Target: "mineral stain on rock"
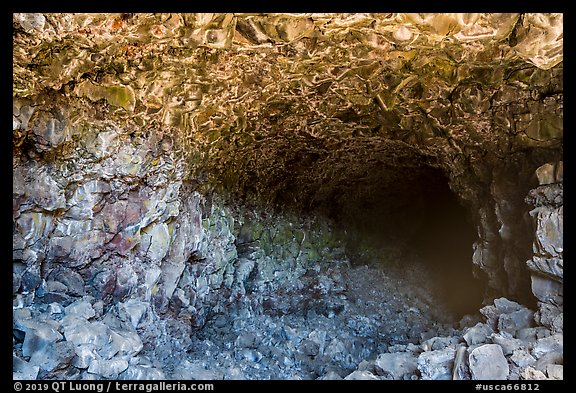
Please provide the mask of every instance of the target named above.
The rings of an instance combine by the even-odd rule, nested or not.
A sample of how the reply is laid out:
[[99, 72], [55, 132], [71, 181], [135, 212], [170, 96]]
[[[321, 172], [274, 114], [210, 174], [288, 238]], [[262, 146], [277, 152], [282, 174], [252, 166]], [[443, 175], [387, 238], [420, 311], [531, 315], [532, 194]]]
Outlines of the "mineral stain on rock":
[[563, 14], [544, 13], [403, 14], [337, 13], [275, 14], [227, 13], [116, 14], [14, 13], [13, 22], [13, 379], [343, 379], [347, 380], [484, 379], [563, 379]]

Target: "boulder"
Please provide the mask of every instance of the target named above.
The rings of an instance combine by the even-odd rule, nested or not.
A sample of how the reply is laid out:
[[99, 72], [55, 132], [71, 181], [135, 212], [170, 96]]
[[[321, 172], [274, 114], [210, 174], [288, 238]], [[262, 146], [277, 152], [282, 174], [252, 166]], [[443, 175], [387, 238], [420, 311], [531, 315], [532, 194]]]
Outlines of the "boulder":
[[29, 363], [34, 366], [39, 366], [42, 370], [50, 372], [57, 369], [66, 367], [71, 364], [71, 361], [75, 355], [74, 344], [67, 341], [62, 341], [60, 342], [50, 343], [42, 347], [34, 352], [31, 357]]
[[496, 344], [486, 344], [472, 350], [469, 356], [469, 366], [473, 380], [506, 380], [509, 374], [509, 369], [507, 361], [500, 346]]
[[144, 302], [132, 299], [130, 299], [125, 302], [119, 304], [119, 312], [125, 312], [130, 322], [134, 329], [138, 327], [142, 319], [149, 308], [150, 304], [148, 302]]
[[533, 318], [534, 312], [523, 306], [517, 303], [504, 298], [499, 298], [494, 300], [494, 305], [485, 306], [479, 311], [487, 318], [487, 324], [494, 330], [501, 330], [514, 334], [517, 330], [533, 326]]
[[95, 316], [96, 314], [91, 304], [86, 300], [80, 299], [67, 306], [65, 309], [66, 315], [79, 317], [87, 320]]
[[498, 320], [498, 331], [510, 333], [511, 335], [515, 335], [518, 330], [525, 328], [533, 327], [535, 323], [534, 322], [534, 312], [524, 307], [522, 307], [517, 310], [505, 314], [501, 314]]
[[395, 353], [385, 353], [378, 356], [375, 362], [374, 367], [377, 374], [381, 376], [388, 376], [396, 380], [403, 380], [405, 375], [412, 375], [418, 370], [417, 363], [418, 357], [410, 352], [399, 352]]
[[96, 359], [91, 361], [88, 370], [89, 373], [95, 374], [103, 377], [109, 379], [118, 379], [119, 374], [127, 369], [129, 364], [127, 360], [117, 357], [109, 360], [102, 359], [100, 360]]
[[545, 373], [530, 366], [527, 367], [520, 370], [520, 377], [525, 380], [546, 380], [547, 378], [545, 374]]
[[310, 357], [314, 357], [318, 355], [320, 347], [318, 343], [314, 341], [308, 339], [304, 339], [300, 344], [299, 349], [301, 352]]
[[465, 334], [463, 335], [464, 339], [469, 346], [475, 345], [483, 343], [486, 343], [490, 336], [493, 332], [493, 329], [487, 324], [479, 322], [474, 326], [466, 330]]
[[513, 337], [509, 334], [505, 332], [496, 333], [491, 335], [492, 343], [500, 345], [505, 356], [511, 355], [514, 351], [524, 346], [524, 343], [520, 340]]
[[442, 350], [428, 351], [420, 354], [417, 361], [417, 367], [421, 374], [421, 378], [425, 380], [452, 380], [452, 371], [455, 353], [455, 349], [449, 347]]
[[546, 368], [546, 373], [549, 379], [562, 380], [563, 380], [563, 365], [551, 364], [549, 364]]
[[28, 357], [33, 356], [34, 352], [42, 351], [46, 346], [57, 342], [63, 339], [63, 336], [51, 325], [37, 321], [35, 321], [26, 330], [25, 336], [22, 348], [22, 355]]
[[67, 341], [71, 342], [76, 346], [84, 344], [93, 344], [98, 351], [111, 342], [112, 336], [110, 328], [101, 321], [89, 322], [84, 318], [73, 316], [67, 316], [62, 320], [62, 324], [64, 331], [64, 335]]
[[325, 349], [324, 354], [326, 356], [330, 359], [332, 359], [337, 355], [346, 353], [346, 348], [344, 344], [340, 339], [334, 338]]
[[563, 352], [563, 334], [555, 334], [548, 337], [538, 339], [532, 351], [532, 355], [537, 359], [538, 359], [547, 354], [552, 352], [562, 354]]
[[368, 371], [360, 371], [356, 370], [348, 375], [343, 379], [348, 380], [379, 380], [380, 378]]
[[38, 375], [40, 367], [39, 366], [31, 365], [30, 363], [23, 360], [17, 356], [13, 354], [13, 380], [35, 380]]
[[530, 354], [528, 350], [522, 349], [515, 349], [510, 357], [510, 360], [520, 368], [524, 368], [530, 365], [533, 365], [536, 361], [536, 359]]

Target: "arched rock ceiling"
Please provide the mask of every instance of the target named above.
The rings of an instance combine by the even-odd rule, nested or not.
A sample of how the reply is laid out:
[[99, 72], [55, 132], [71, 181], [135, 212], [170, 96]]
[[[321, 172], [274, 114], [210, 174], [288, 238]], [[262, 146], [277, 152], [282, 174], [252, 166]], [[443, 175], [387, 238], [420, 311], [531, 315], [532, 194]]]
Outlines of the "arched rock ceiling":
[[14, 14], [14, 103], [30, 100], [55, 109], [69, 135], [95, 129], [114, 128], [136, 133], [151, 130], [173, 140], [173, 150], [185, 153], [192, 177], [204, 178], [233, 189], [314, 204], [317, 200], [329, 200], [333, 193], [359, 190], [358, 184], [394, 185], [403, 179], [398, 169], [418, 170], [423, 164], [448, 167], [459, 160], [473, 162], [535, 148], [558, 148], [562, 138], [562, 72], [563, 16], [559, 14], [387, 14]]

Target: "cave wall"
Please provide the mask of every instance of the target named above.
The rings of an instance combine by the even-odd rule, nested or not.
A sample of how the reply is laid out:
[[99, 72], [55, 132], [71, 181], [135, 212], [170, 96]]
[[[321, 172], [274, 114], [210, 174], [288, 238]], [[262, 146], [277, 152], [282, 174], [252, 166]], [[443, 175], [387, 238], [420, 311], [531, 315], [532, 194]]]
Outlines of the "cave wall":
[[538, 313], [536, 317], [540, 324], [549, 328], [556, 333], [561, 333], [563, 329], [563, 160], [556, 163], [544, 165], [535, 170], [539, 185], [531, 190], [526, 198], [526, 202], [534, 207], [529, 213], [533, 226], [534, 236], [532, 258], [526, 262], [531, 275], [532, 292], [538, 300]]
[[[241, 254], [253, 240], [255, 269], [263, 281], [301, 273], [328, 254], [341, 256], [341, 246], [329, 230], [332, 211], [361, 206], [376, 193], [382, 204], [395, 203], [394, 187], [424, 167], [443, 169], [455, 194], [472, 215], [478, 231], [472, 262], [488, 276], [489, 296], [504, 296], [531, 303], [530, 284], [539, 303], [552, 305], [546, 296], [561, 291], [562, 263], [555, 261], [553, 279], [541, 285], [534, 267], [562, 257], [540, 246], [531, 251], [534, 231], [525, 214], [533, 208], [524, 199], [533, 187], [536, 168], [562, 160], [563, 107], [562, 14], [310, 14], [294, 15], [201, 14], [13, 14], [13, 213], [14, 293], [19, 302], [32, 302], [35, 297], [66, 303], [83, 294], [118, 303], [132, 297], [154, 305], [159, 312], [167, 312], [172, 302], [202, 322], [210, 308], [185, 303], [182, 293], [230, 287], [249, 265]], [[263, 206], [273, 206], [272, 220], [244, 225], [252, 215], [262, 221]], [[548, 220], [544, 213], [533, 213], [538, 229]], [[308, 219], [320, 226], [306, 230]], [[286, 212], [300, 209], [299, 219]]]
[[[333, 235], [327, 219], [285, 214], [280, 216], [272, 211], [255, 210], [243, 205], [231, 206], [216, 195], [204, 195], [198, 192], [193, 183], [183, 180], [181, 160], [175, 160], [172, 152], [161, 149], [172, 140], [152, 132], [142, 137], [111, 130], [97, 133], [89, 131], [73, 134], [74, 142], [41, 147], [25, 144], [14, 150], [13, 216], [14, 220], [13, 256], [14, 264], [14, 294], [23, 295], [30, 305], [38, 288], [43, 288], [39, 301], [47, 303], [57, 301], [66, 305], [85, 293], [108, 303], [120, 302], [132, 297], [155, 303], [159, 312], [164, 312], [176, 290], [182, 291], [190, 287], [197, 291], [216, 291], [222, 287], [231, 288], [237, 274], [248, 275], [255, 266], [255, 284], [289, 279], [291, 275], [300, 275], [316, 263], [342, 256], [342, 246]], [[65, 284], [72, 280], [73, 288], [58, 286], [53, 292], [49, 288], [57, 281]], [[196, 318], [206, 312], [199, 298]], [[24, 106], [21, 112], [28, 111], [34, 118], [34, 109]], [[35, 120], [39, 130], [45, 130], [45, 123]], [[190, 279], [191, 270], [184, 270], [192, 264], [195, 275]], [[249, 259], [253, 262], [248, 271], [244, 262]], [[243, 266], [244, 273], [235, 273], [237, 266]], [[40, 157], [44, 160], [44, 165], [37, 165]]]

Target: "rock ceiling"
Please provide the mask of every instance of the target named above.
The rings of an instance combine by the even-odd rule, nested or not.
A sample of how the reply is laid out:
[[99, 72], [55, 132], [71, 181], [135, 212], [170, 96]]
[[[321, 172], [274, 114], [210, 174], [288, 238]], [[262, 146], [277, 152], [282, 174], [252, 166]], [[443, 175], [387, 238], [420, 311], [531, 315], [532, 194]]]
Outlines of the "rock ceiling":
[[[417, 171], [423, 166], [440, 166], [456, 174], [458, 162], [474, 163], [531, 149], [562, 147], [562, 93], [563, 15], [555, 14], [222, 14], [13, 14], [14, 106], [31, 101], [42, 102], [63, 120], [55, 130], [65, 142], [88, 129], [120, 129], [135, 136], [154, 130], [161, 147], [185, 154], [191, 178], [210, 180], [213, 184], [277, 200], [296, 200], [309, 206], [333, 199], [336, 194], [350, 196], [378, 181], [384, 187], [398, 183], [403, 177], [389, 168]], [[16, 130], [15, 141], [26, 138]]]

